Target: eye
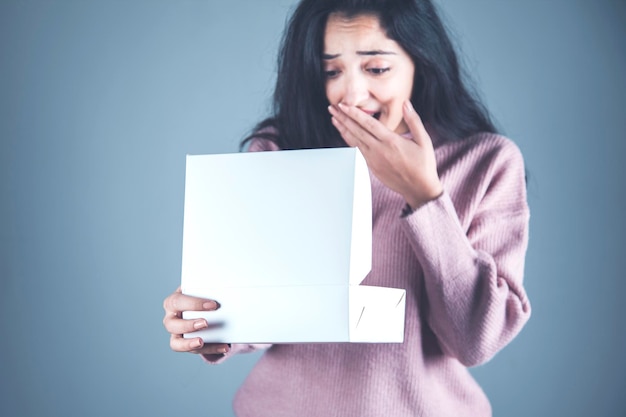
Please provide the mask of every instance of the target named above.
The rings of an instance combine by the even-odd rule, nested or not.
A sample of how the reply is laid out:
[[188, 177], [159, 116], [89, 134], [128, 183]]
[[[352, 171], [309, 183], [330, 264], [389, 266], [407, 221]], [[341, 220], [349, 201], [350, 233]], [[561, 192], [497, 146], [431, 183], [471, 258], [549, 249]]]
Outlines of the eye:
[[337, 70], [328, 70], [324, 71], [325, 78], [329, 79], [334, 78], [338, 76], [340, 72]]
[[380, 75], [390, 70], [390, 67], [378, 68], [380, 67], [375, 67], [373, 68], [368, 68], [367, 71], [375, 75]]

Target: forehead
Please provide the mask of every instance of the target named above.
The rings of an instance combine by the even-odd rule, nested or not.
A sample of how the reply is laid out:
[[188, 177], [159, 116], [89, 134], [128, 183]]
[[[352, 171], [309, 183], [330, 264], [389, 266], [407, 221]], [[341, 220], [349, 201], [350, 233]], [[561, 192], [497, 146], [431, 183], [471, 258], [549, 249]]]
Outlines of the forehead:
[[342, 14], [334, 13], [329, 16], [326, 26], [324, 40], [324, 48], [326, 53], [341, 52], [345, 49], [357, 48], [358, 49], [370, 49], [387, 48], [397, 46], [396, 42], [388, 38], [380, 23], [379, 19], [376, 15], [366, 14], [348, 17]]

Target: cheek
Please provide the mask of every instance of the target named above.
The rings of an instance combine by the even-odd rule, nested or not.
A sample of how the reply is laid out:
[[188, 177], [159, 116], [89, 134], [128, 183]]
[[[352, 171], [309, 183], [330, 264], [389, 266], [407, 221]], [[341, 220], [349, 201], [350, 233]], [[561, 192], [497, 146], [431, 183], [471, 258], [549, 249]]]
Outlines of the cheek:
[[396, 98], [392, 98], [386, 103], [387, 117], [390, 121], [395, 122], [402, 118], [402, 107], [404, 100], [401, 98]]
[[384, 103], [386, 113], [381, 120], [386, 127], [391, 130], [396, 131], [403, 121], [403, 117], [402, 108], [404, 102], [403, 98], [399, 97], [392, 97]]
[[340, 96], [337, 87], [332, 83], [327, 83], [326, 86], [325, 90], [327, 99], [328, 100], [330, 104], [335, 105], [339, 103], [339, 98]]
[[410, 98], [411, 88], [405, 83], [398, 83], [395, 85], [389, 85], [385, 91], [387, 95], [380, 100], [384, 103], [387, 109], [389, 119], [396, 122], [403, 118], [403, 108], [404, 102]]

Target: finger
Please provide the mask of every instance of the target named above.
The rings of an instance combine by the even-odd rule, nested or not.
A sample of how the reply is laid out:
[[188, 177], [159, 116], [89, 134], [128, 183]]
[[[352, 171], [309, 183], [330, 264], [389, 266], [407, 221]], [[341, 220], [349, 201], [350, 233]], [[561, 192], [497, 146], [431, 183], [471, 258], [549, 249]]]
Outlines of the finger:
[[205, 345], [201, 337], [194, 338], [190, 338], [188, 339], [184, 338], [182, 334], [172, 334], [170, 338], [170, 347], [173, 351], [180, 352], [190, 352], [201, 348]]
[[344, 123], [334, 116], [333, 116], [331, 120], [333, 124], [347, 144], [351, 147], [359, 147], [362, 151], [368, 149], [368, 146], [357, 137], [351, 133]]
[[204, 319], [200, 318], [194, 319], [189, 319], [189, 320], [180, 318], [177, 316], [166, 315], [163, 321], [163, 324], [168, 333], [178, 335], [186, 333], [191, 333], [200, 330], [205, 329], [209, 327], [208, 322]]
[[201, 338], [194, 338], [186, 339], [181, 336], [183, 335], [173, 335], [170, 339], [170, 347], [173, 351], [180, 352], [187, 352], [203, 354], [219, 354], [228, 352], [231, 348], [226, 344], [205, 344]]
[[[354, 143], [355, 145], [362, 144], [368, 147], [375, 145], [379, 141], [366, 130], [345, 111], [337, 107], [331, 107], [330, 109], [333, 116], [333, 123], [347, 143]], [[369, 117], [363, 111], [357, 110], [367, 117]], [[340, 105], [346, 110], [347, 106]]]
[[185, 295], [180, 292], [180, 288], [175, 292], [167, 297], [164, 301], [163, 307], [166, 312], [173, 316], [179, 316], [179, 313], [185, 311], [210, 311], [219, 309], [219, 305], [216, 301]]
[[227, 344], [204, 344], [202, 348], [192, 351], [192, 353], [203, 354], [209, 354], [213, 355], [218, 354], [225, 354], [231, 350], [231, 346]]
[[[393, 133], [378, 120], [357, 107], [349, 106], [339, 103], [338, 106], [341, 111], [348, 117], [348, 120], [344, 122], [353, 133], [367, 140], [371, 138], [377, 141], [388, 139], [394, 137]], [[362, 132], [366, 134], [365, 136], [361, 136]]]
[[403, 104], [403, 117], [405, 122], [409, 128], [413, 138], [413, 141], [417, 143], [420, 146], [427, 146], [432, 147], [432, 142], [430, 137], [423, 124], [420, 116], [414, 109], [409, 99]]

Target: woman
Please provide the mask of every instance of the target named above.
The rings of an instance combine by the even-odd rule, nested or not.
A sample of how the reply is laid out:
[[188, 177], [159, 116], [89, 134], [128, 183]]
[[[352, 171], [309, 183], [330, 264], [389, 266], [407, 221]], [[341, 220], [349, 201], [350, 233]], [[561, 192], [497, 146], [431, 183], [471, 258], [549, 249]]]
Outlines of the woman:
[[[349, 146], [359, 147], [371, 171], [373, 207], [373, 268], [363, 284], [407, 289], [405, 339], [404, 344], [324, 344], [272, 345], [264, 354], [236, 396], [235, 409], [238, 416], [490, 416], [490, 403], [466, 368], [486, 362], [516, 336], [530, 316], [530, 305], [522, 284], [529, 214], [526, 198], [523, 160], [517, 147], [509, 140], [497, 134], [485, 110], [463, 84], [455, 51], [430, 0], [302, 0], [293, 14], [283, 39], [274, 100], [274, 116], [259, 124], [249, 139], [251, 151]], [[166, 298], [164, 324], [171, 336], [171, 349], [203, 354], [206, 361], [217, 364], [234, 354], [263, 347], [254, 345], [204, 345], [200, 338], [183, 339], [181, 334], [208, 327], [205, 320], [181, 320], [182, 310], [216, 310], [218, 302], [187, 297], [178, 291]]]

